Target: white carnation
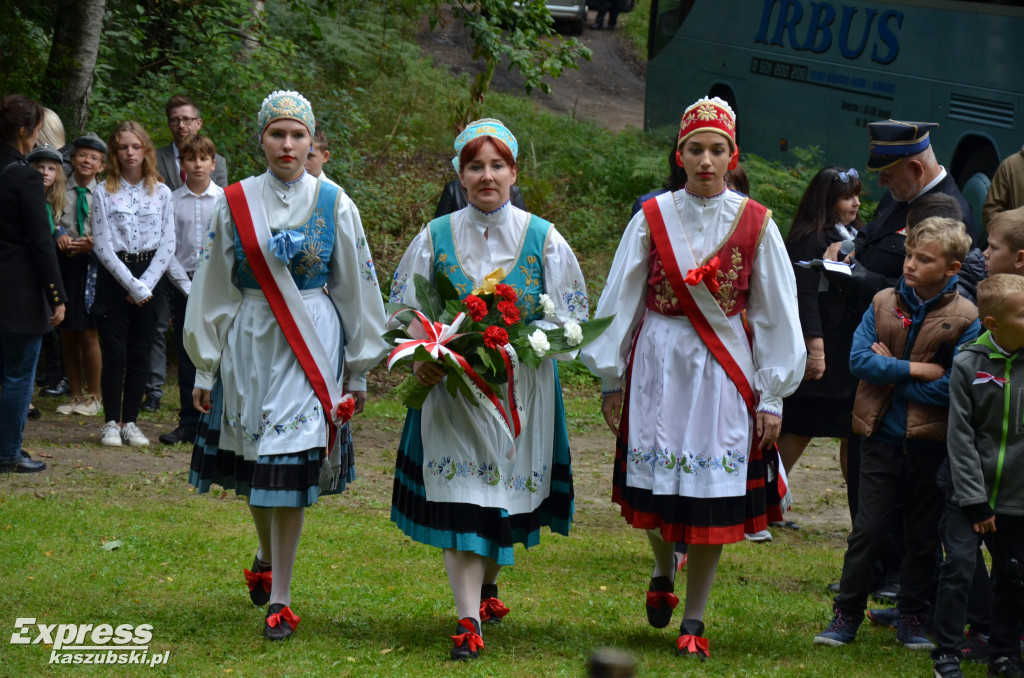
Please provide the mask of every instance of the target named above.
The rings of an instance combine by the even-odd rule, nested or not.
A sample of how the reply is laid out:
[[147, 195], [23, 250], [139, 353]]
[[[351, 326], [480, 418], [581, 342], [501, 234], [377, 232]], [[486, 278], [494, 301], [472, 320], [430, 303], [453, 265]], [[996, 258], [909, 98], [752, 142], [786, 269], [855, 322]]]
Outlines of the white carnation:
[[583, 338], [582, 329], [579, 323], [572, 321], [567, 321], [564, 326], [564, 331], [563, 335], [569, 346], [577, 346], [582, 342]]
[[555, 317], [555, 305], [549, 295], [545, 294], [540, 294], [539, 301], [544, 313], [545, 319], [551, 319]]
[[530, 345], [532, 349], [538, 357], [543, 357], [550, 348], [550, 344], [544, 331], [537, 328], [528, 338]]

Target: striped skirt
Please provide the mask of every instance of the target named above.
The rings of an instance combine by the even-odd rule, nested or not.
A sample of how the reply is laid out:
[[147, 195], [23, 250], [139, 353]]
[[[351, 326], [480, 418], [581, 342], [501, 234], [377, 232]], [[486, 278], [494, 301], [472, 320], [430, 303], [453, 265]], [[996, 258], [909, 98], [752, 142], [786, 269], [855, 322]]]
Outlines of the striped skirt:
[[574, 495], [570, 454], [563, 402], [556, 370], [555, 375], [555, 426], [551, 466], [552, 470], [550, 494], [533, 512], [512, 514], [503, 508], [478, 506], [474, 504], [427, 500], [423, 477], [424, 453], [420, 430], [422, 422], [420, 410], [408, 410], [398, 451], [392, 500], [391, 519], [407, 536], [418, 542], [438, 547], [470, 552], [493, 559], [500, 565], [514, 565], [514, 544], [522, 544], [528, 548], [539, 543], [541, 528], [546, 526], [554, 533], [568, 535], [574, 513]]
[[[242, 496], [248, 497], [250, 505], [260, 507], [306, 507], [316, 503], [321, 495], [319, 484], [323, 449], [317, 448], [289, 454], [260, 455], [255, 462], [245, 459], [240, 453], [219, 448], [221, 417], [223, 402], [221, 385], [219, 381], [212, 392], [211, 413], [201, 415], [191, 461], [189, 482], [201, 494], [208, 492], [212, 484], [217, 484]], [[336, 493], [342, 492], [348, 483], [355, 480], [354, 456], [350, 426], [346, 425], [338, 433], [341, 446], [341, 476]]]

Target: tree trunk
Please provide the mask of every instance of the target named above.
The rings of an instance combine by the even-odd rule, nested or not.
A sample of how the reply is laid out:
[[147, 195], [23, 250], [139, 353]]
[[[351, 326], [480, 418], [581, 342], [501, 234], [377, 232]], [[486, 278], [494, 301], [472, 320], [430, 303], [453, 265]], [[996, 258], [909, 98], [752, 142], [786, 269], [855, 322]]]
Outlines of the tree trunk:
[[48, 90], [59, 95], [57, 102], [58, 113], [66, 120], [71, 119], [71, 129], [76, 132], [84, 130], [88, 121], [89, 103], [103, 24], [106, 0], [62, 0], [55, 22], [52, 44], [44, 81]]
[[259, 38], [256, 31], [262, 23], [265, 12], [265, 0], [250, 0], [251, 6], [251, 13], [253, 20], [253, 24], [251, 28], [243, 28], [242, 33], [242, 54], [243, 58], [247, 59], [256, 51], [260, 44]]

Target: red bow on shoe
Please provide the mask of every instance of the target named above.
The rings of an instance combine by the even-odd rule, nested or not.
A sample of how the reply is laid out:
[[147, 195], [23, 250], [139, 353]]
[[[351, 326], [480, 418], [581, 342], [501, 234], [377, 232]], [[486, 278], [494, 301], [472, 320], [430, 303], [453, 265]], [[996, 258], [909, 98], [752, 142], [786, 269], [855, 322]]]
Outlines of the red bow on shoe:
[[677, 638], [677, 646], [680, 652], [684, 651], [693, 654], [703, 655], [703, 657], [709, 657], [709, 643], [707, 639], [701, 636], [687, 635], [682, 635]]
[[667, 603], [671, 609], [675, 609], [679, 603], [679, 599], [674, 593], [666, 591], [652, 591], [648, 590], [646, 604], [653, 608], [660, 608], [663, 602]]
[[472, 620], [468, 619], [460, 619], [458, 623], [462, 628], [466, 629], [466, 633], [450, 636], [454, 642], [455, 647], [460, 647], [467, 643], [470, 650], [474, 652], [484, 647], [484, 643], [482, 637], [476, 633]]
[[719, 258], [716, 256], [706, 264], [688, 271], [684, 281], [687, 285], [694, 286], [703, 281], [711, 293], [716, 293], [720, 286], [716, 279], [720, 263]]
[[296, 629], [301, 619], [291, 611], [289, 607], [286, 606], [276, 613], [271, 614], [266, 618], [266, 622], [272, 629], [278, 626], [282, 620], [288, 623], [292, 630]]
[[491, 597], [481, 601], [480, 612], [481, 621], [486, 621], [492, 617], [500, 619], [509, 613], [510, 610], [496, 597]]
[[265, 592], [269, 594], [272, 586], [272, 570], [267, 570], [256, 573], [247, 569], [243, 569], [244, 576], [249, 590], [252, 592], [261, 581]]

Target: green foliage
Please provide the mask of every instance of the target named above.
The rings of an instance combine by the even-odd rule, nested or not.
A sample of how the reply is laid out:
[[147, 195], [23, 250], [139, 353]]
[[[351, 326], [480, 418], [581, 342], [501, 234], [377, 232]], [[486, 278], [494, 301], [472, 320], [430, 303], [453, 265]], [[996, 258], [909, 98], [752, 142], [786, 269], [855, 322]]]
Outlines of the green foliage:
[[[48, 25], [50, 17], [40, 11], [41, 7], [18, 7], [22, 3], [11, 2], [0, 5], [0, 90], [3, 94], [20, 93], [41, 100], [46, 100], [46, 93], [42, 91], [41, 80], [46, 67], [49, 50]], [[45, 7], [45, 3], [38, 4]]]
[[[524, 78], [524, 88], [528, 94], [537, 88], [546, 93], [550, 93], [551, 85], [541, 79], [547, 76], [558, 77], [565, 69], [576, 68], [578, 59], [591, 60], [591, 51], [574, 38], [566, 40], [554, 32], [552, 19], [543, 0], [478, 0], [469, 3], [459, 0], [450, 5], [455, 15], [469, 28], [473, 45], [473, 58], [483, 61], [484, 70], [475, 77], [469, 89], [468, 99], [457, 105], [452, 117], [453, 127], [460, 128], [470, 121], [480, 117], [483, 103], [498, 65], [507, 62], [509, 70], [517, 70]], [[442, 3], [437, 2], [431, 15], [431, 26], [437, 23]]]

